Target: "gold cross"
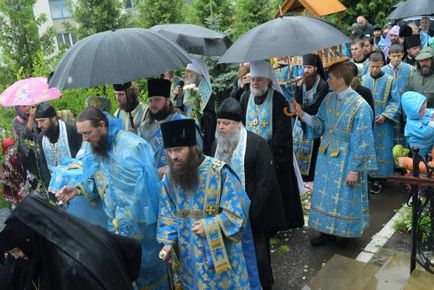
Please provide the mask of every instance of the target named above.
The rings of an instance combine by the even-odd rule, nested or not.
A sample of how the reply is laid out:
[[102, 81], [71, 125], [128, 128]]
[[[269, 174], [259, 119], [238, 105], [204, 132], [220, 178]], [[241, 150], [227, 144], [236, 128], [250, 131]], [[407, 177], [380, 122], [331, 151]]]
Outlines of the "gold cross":
[[213, 215], [217, 212], [216, 208], [212, 205], [210, 205], [205, 209], [207, 210], [205, 210], [208, 215]]
[[268, 122], [264, 120], [261, 122], [262, 127], [264, 127], [264, 128], [268, 126]]

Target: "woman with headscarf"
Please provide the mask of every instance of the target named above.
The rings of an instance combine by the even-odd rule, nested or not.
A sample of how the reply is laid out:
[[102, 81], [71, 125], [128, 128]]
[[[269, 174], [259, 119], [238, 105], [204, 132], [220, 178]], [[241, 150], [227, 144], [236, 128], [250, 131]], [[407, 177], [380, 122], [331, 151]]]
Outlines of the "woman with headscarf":
[[29, 172], [35, 176], [39, 178], [40, 174], [39, 173], [37, 160], [36, 156], [37, 152], [31, 145], [29, 147], [29, 142], [32, 143], [37, 144], [38, 136], [38, 132], [36, 123], [35, 118], [36, 108], [31, 106], [15, 106], [16, 116], [13, 121], [13, 131], [16, 141], [17, 141], [18, 153], [23, 163], [24, 170]]

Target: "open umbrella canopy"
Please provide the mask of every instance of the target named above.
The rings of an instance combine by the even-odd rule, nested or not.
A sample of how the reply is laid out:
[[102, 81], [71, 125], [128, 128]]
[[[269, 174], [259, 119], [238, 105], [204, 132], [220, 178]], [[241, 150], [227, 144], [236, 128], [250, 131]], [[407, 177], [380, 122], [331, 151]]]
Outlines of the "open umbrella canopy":
[[182, 48], [156, 33], [140, 28], [128, 28], [97, 33], [81, 40], [71, 47], [60, 60], [49, 83], [51, 87], [66, 88], [87, 88], [106, 84], [123, 83], [141, 78], [154, 77], [166, 71], [181, 68], [192, 61]]
[[150, 28], [151, 31], [157, 32], [173, 42], [175, 42], [188, 52], [194, 54], [210, 56], [220, 56], [230, 47], [231, 43], [230, 39], [224, 34], [199, 26], [191, 24], [164, 24], [162, 25], [157, 25]]
[[416, 16], [429, 15], [434, 14], [434, 0], [408, 0], [403, 2], [398, 3], [402, 3], [394, 9], [391, 14], [386, 18], [390, 19], [399, 19], [407, 17]]
[[15, 106], [30, 106], [38, 104], [47, 101], [57, 99], [63, 94], [56, 88], [48, 88], [47, 78], [43, 77], [36, 77], [34, 78], [30, 78], [24, 79], [17, 81], [5, 90], [0, 96], [0, 104], [6, 107]]
[[279, 57], [303, 55], [307, 53], [311, 53], [318, 50], [340, 44], [351, 42], [350, 38], [346, 36], [336, 28], [327, 22], [318, 18], [301, 16], [291, 16], [287, 17], [281, 17], [262, 24], [248, 31], [239, 38], [226, 52], [219, 61], [221, 63], [233, 63], [267, 59], [271, 57]]

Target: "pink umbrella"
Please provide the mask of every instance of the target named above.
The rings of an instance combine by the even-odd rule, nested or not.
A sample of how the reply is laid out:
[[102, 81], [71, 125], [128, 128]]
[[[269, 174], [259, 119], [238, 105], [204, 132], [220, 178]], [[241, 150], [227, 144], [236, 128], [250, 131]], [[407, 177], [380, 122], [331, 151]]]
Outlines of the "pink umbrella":
[[47, 101], [57, 99], [63, 94], [56, 88], [48, 88], [47, 78], [43, 77], [36, 77], [34, 78], [29, 78], [20, 80], [16, 82], [5, 90], [0, 96], [0, 104], [6, 107], [17, 106], [30, 106], [38, 104]]

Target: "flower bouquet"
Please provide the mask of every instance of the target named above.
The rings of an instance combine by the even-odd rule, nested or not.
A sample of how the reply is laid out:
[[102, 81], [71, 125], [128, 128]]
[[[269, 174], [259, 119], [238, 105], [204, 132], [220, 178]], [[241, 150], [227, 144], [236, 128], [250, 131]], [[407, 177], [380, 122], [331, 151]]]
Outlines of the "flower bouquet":
[[183, 90], [187, 93], [187, 97], [184, 103], [187, 107], [191, 108], [190, 115], [189, 117], [193, 118], [200, 122], [202, 115], [202, 99], [199, 93], [199, 88], [194, 84], [190, 84], [183, 87]]

